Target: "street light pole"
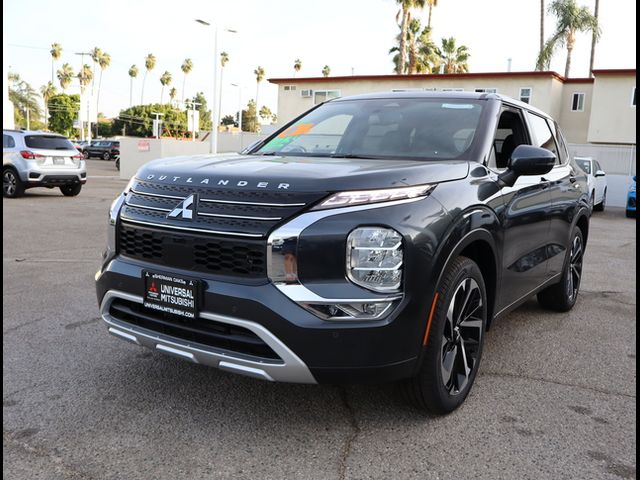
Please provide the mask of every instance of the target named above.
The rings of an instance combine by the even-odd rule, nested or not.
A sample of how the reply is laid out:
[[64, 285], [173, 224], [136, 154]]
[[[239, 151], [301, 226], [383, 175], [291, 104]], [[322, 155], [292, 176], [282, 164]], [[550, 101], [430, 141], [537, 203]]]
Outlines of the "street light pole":
[[[90, 105], [90, 101], [86, 101], [87, 109], [87, 123], [88, 127], [87, 132], [87, 140], [91, 142], [91, 125], [90, 114], [91, 110]], [[75, 54], [81, 56], [81, 68], [78, 75], [81, 75], [84, 67], [84, 56], [92, 54], [89, 52], [76, 52]], [[82, 121], [80, 126], [81, 128], [81, 140], [85, 140], [84, 129], [84, 122]], [[82, 97], [84, 96], [84, 92], [82, 90], [82, 85], [81, 87], [81, 106], [82, 104]], [[81, 114], [79, 120], [85, 116]]]
[[[195, 21], [205, 26], [211, 26], [214, 30], [214, 68], [213, 91], [213, 99], [211, 113], [211, 117], [212, 129], [210, 141], [210, 153], [214, 155], [217, 154], [218, 148], [218, 125], [219, 121], [218, 117], [218, 113], [220, 97], [217, 86], [219, 73], [218, 26], [201, 19], [196, 19]], [[224, 29], [224, 31], [232, 33], [238, 33], [234, 30], [230, 29]]]

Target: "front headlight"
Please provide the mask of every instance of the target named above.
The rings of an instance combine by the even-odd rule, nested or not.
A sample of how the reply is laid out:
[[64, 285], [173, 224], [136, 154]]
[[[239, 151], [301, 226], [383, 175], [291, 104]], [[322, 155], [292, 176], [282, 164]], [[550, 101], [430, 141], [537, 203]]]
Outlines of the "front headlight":
[[371, 290], [382, 292], [398, 290], [401, 284], [403, 259], [402, 236], [396, 231], [390, 228], [378, 227], [360, 227], [350, 233], [347, 240], [347, 263], [346, 268], [347, 276], [353, 283]]
[[322, 210], [331, 208], [344, 207], [367, 204], [387, 202], [412, 199], [428, 196], [436, 186], [428, 184], [415, 186], [384, 189], [351, 191], [335, 193], [325, 200], [313, 208], [313, 210]]

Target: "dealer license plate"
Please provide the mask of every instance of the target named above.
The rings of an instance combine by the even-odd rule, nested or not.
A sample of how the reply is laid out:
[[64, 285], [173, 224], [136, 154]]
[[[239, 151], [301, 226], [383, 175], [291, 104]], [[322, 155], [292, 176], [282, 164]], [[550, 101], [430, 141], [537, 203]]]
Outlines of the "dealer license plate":
[[172, 274], [144, 271], [143, 275], [145, 283], [145, 287], [144, 306], [151, 309], [192, 319], [197, 317], [200, 285], [198, 280], [177, 277]]

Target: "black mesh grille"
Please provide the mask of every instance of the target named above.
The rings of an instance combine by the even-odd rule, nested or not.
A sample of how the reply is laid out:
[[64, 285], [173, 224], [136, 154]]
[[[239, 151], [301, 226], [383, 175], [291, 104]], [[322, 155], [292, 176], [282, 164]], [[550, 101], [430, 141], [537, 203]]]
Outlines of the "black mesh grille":
[[119, 246], [121, 254], [141, 260], [153, 261], [154, 264], [187, 270], [236, 277], [244, 277], [256, 279], [266, 278], [266, 241], [259, 240], [234, 239], [159, 229], [128, 224], [121, 222], [119, 229]]
[[111, 305], [109, 313], [114, 319], [182, 340], [212, 347], [232, 352], [272, 360], [282, 360], [261, 338], [246, 328], [201, 318], [188, 319], [149, 309], [140, 304], [116, 298]]

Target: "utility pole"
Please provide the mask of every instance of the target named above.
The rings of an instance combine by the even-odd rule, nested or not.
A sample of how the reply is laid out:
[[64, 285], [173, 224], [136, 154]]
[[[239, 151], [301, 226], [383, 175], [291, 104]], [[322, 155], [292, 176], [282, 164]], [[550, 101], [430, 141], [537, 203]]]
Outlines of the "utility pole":
[[[86, 110], [87, 120], [87, 134], [86, 138], [90, 143], [91, 139], [91, 128], [90, 111], [91, 113], [90, 105], [90, 101], [87, 101], [86, 104], [87, 112]], [[77, 52], [74, 54], [81, 56], [81, 67], [78, 74], [81, 74], [84, 66], [84, 55], [90, 56], [92, 54], [89, 52]], [[83, 115], [81, 114], [79, 119], [81, 132], [81, 140], [85, 140], [84, 123], [83, 119]], [[82, 84], [81, 86], [81, 109], [82, 107], [82, 97], [84, 96], [84, 92], [82, 90]]]

